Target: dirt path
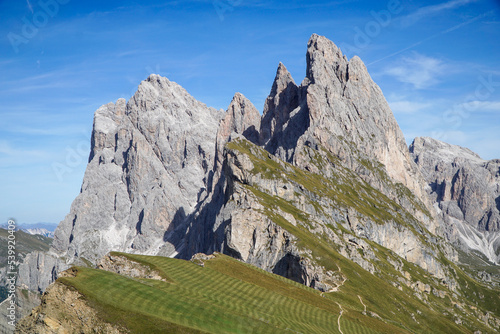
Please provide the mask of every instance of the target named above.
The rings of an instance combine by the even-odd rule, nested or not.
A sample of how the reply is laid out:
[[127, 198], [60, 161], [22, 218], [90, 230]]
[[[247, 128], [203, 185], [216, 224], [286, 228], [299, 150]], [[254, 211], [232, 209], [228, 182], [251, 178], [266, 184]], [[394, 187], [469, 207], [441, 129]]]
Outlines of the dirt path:
[[367, 309], [367, 308], [362, 299], [360, 295], [358, 295], [358, 297], [360, 301], [364, 308], [364, 313], [366, 313]]
[[340, 308], [340, 313], [338, 319], [338, 329], [341, 334], [344, 334], [342, 330], [341, 331], [340, 320], [341, 318], [343, 313], [343, 309], [341, 305], [338, 302], [337, 304]]

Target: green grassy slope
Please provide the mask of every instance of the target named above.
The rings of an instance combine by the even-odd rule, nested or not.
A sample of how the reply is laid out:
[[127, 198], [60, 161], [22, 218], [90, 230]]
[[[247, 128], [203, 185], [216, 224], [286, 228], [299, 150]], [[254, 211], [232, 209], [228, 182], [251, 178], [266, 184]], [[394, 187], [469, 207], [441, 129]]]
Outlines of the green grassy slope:
[[[478, 329], [485, 333], [496, 332], [479, 318], [488, 312], [500, 317], [500, 289], [488, 286], [470, 277], [457, 265], [449, 261], [441, 254], [439, 260], [444, 267], [448, 269], [458, 286], [454, 288], [433, 276], [423, 269], [403, 259], [384, 247], [365, 239], [375, 251], [376, 258], [371, 261], [377, 270], [375, 274], [371, 274], [338, 253], [338, 246], [322, 233], [312, 233], [308, 221], [308, 214], [299, 210], [293, 204], [282, 198], [268, 194], [266, 190], [252, 184], [240, 184], [256, 197], [264, 207], [264, 212], [272, 221], [298, 238], [297, 244], [299, 248], [312, 251], [309, 259], [334, 272], [341, 270], [347, 280], [338, 292], [329, 294], [329, 298], [359, 311], [363, 310], [362, 299], [368, 311], [374, 312], [387, 322], [416, 333], [471, 333]], [[335, 168], [338, 172], [331, 178], [307, 172], [289, 164], [276, 162], [268, 153], [246, 141], [232, 141], [226, 146], [232, 150], [236, 150], [247, 155], [254, 164], [254, 168], [251, 172], [269, 179], [282, 179], [299, 185], [318, 198], [326, 197], [332, 200], [340, 207], [351, 207], [361, 214], [381, 223], [392, 221], [410, 230], [419, 237], [421, 242], [440, 254], [439, 248], [433, 244], [430, 233], [414, 218], [396, 203], [374, 189], [337, 163], [336, 158], [330, 156], [327, 162], [311, 149], [310, 155], [321, 171], [327, 163], [337, 164]], [[334, 232], [354, 236], [353, 232], [345, 229], [340, 223], [330, 227]], [[285, 212], [292, 215], [298, 223], [294, 226], [276, 212]], [[428, 284], [430, 293], [418, 293], [414, 286], [419, 283]], [[397, 271], [391, 263], [402, 263], [402, 269]], [[418, 204], [412, 196], [409, 200]], [[410, 278], [405, 277], [404, 272], [409, 274]], [[318, 206], [317, 210], [323, 210]]]
[[103, 320], [126, 327], [133, 333], [285, 333], [339, 333], [339, 322], [343, 333], [403, 333], [408, 332], [402, 329], [368, 316], [363, 316], [358, 310], [345, 306], [340, 320], [340, 306], [335, 300], [315, 290], [276, 275], [269, 273], [220, 254], [205, 263], [203, 267], [188, 261], [159, 257], [121, 254], [131, 259], [155, 268], [166, 278], [168, 282], [154, 280], [129, 278], [105, 271], [79, 267], [73, 268], [77, 276], [60, 278], [59, 282], [78, 290], [99, 313]]

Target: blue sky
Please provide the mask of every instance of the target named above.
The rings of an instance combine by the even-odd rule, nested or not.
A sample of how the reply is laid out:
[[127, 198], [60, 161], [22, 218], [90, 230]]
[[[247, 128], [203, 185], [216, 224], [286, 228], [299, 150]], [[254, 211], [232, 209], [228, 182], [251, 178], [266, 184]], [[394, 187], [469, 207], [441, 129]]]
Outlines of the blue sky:
[[140, 82], [151, 73], [158, 73], [180, 84], [197, 99], [213, 107], [225, 109], [236, 91], [243, 93], [262, 111], [264, 101], [270, 90], [278, 63], [283, 61], [298, 83], [304, 78], [306, 43], [312, 33], [324, 35], [340, 46], [348, 57], [359, 55], [366, 65], [372, 77], [382, 89], [409, 143], [416, 136], [430, 136], [470, 148], [486, 159], [500, 158], [500, 1], [487, 0], [413, 1], [400, 0], [378, 1], [264, 1], [260, 0], [134, 1], [19, 0], [0, 2], [0, 221], [13, 217], [21, 223], [48, 222], [58, 223], [69, 212], [70, 204], [79, 192], [88, 157], [93, 114], [100, 105], [132, 96]]

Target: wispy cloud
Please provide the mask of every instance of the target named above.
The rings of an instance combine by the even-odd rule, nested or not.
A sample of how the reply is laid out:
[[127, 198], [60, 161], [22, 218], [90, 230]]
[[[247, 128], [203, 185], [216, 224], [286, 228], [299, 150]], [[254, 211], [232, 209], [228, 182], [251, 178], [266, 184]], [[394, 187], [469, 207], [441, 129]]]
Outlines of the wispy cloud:
[[473, 111], [479, 111], [496, 112], [500, 112], [500, 101], [472, 101], [470, 102], [464, 103], [460, 106], [462, 107], [466, 110]]
[[392, 76], [401, 82], [411, 84], [417, 89], [423, 89], [435, 84], [440, 81], [437, 78], [444, 72], [446, 65], [440, 60], [435, 58], [424, 56], [414, 51], [411, 57], [404, 57], [399, 61], [397, 65], [386, 68], [384, 74]]
[[389, 102], [391, 109], [394, 113], [411, 114], [419, 112], [430, 107], [432, 105], [429, 103], [418, 102], [407, 100], [399, 100], [395, 101]]
[[28, 7], [32, 14], [34, 13], [33, 8], [29, 0], [26, 0], [27, 2]]
[[416, 11], [406, 16], [401, 18], [401, 23], [403, 27], [407, 27], [412, 25], [424, 18], [428, 18], [439, 14], [444, 11], [453, 9], [462, 6], [466, 5], [473, 2], [475, 2], [478, 0], [453, 0], [435, 5], [425, 6], [420, 8]]
[[435, 34], [416, 42], [410, 45], [381, 58], [378, 59], [367, 64], [368, 66], [374, 64], [392, 57], [414, 48], [426, 42], [438, 37], [449, 33], [456, 30], [473, 23], [483, 18], [493, 15], [496, 11], [489, 11], [472, 18], [459, 24], [453, 26], [447, 29], [441, 31]]
[[50, 155], [46, 151], [40, 150], [28, 150], [17, 147], [13, 147], [9, 142], [4, 140], [0, 140], [0, 161], [3, 161], [2, 165], [6, 166], [10, 164], [3, 164], [7, 161], [4, 159], [14, 162], [14, 161], [19, 162], [20, 160], [33, 162], [35, 159], [36, 161], [43, 160], [47, 160]]

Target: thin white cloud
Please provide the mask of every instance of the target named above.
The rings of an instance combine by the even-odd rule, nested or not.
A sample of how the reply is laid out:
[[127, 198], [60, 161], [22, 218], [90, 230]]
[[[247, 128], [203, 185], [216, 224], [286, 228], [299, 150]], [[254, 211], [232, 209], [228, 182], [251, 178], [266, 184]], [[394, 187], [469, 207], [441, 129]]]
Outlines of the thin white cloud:
[[410, 45], [388, 55], [371, 62], [366, 65], [368, 66], [392, 57], [414, 48], [428, 41], [456, 30], [475, 22], [476, 21], [486, 17], [490, 16], [496, 12], [494, 11], [489, 11], [474, 17], [466, 21], [448, 28], [430, 36], [425, 38]]
[[437, 15], [444, 11], [453, 9], [476, 1], [478, 0], [453, 0], [435, 5], [425, 6], [420, 8], [416, 11], [406, 16], [401, 19], [402, 25], [403, 27], [407, 27], [412, 25], [424, 18], [426, 18]]
[[465, 103], [461, 105], [465, 110], [473, 112], [474, 111], [478, 111], [482, 112], [486, 111], [490, 112], [492, 111], [496, 112], [500, 112], [500, 101], [473, 101]]
[[33, 160], [46, 160], [49, 156], [48, 152], [41, 150], [27, 150], [17, 147], [13, 147], [10, 143], [5, 140], [0, 140], [0, 161], [5, 162], [4, 157], [11, 161], [16, 161], [16, 162], [20, 160], [33, 162]]
[[29, 0], [26, 0], [27, 2], [28, 7], [32, 14], [34, 13], [33, 8]]
[[401, 82], [411, 84], [417, 89], [423, 89], [439, 82], [438, 78], [444, 71], [446, 67], [444, 63], [440, 60], [435, 58], [425, 56], [415, 52], [414, 51], [411, 57], [404, 57], [394, 66], [389, 67], [385, 69], [384, 74], [392, 76]]
[[395, 101], [389, 102], [391, 109], [394, 113], [411, 114], [419, 112], [431, 106], [431, 104], [429, 103], [425, 103], [406, 100], [397, 100], [399, 101]]

